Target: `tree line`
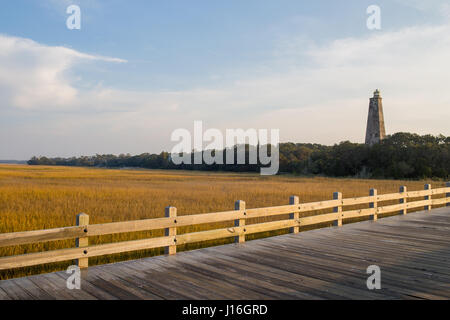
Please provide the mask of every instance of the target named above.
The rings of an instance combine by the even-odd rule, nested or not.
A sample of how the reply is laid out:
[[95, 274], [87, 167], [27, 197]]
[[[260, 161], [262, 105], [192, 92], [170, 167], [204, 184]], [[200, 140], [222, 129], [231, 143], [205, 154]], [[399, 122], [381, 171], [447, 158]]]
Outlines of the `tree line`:
[[[306, 143], [283, 143], [279, 144], [280, 164], [280, 173], [290, 173], [302, 175], [319, 175], [337, 177], [383, 178], [404, 179], [439, 178], [448, 179], [450, 171], [450, 137], [404, 133], [397, 133], [389, 136], [380, 143], [372, 146], [345, 141], [331, 146]], [[252, 172], [259, 172], [262, 164], [236, 164], [232, 165], [222, 164], [187, 164], [175, 165], [171, 160], [169, 152], [162, 152], [158, 154], [152, 154], [146, 153], [138, 155], [122, 154], [117, 156], [112, 154], [63, 158], [34, 157], [27, 162], [31, 165], [79, 166], [117, 168], [129, 167], [136, 168], [194, 170], [213, 171]], [[248, 161], [250, 149], [257, 147], [246, 145], [246, 158]], [[194, 153], [190, 155], [194, 160]], [[224, 149], [224, 160], [226, 153]]]

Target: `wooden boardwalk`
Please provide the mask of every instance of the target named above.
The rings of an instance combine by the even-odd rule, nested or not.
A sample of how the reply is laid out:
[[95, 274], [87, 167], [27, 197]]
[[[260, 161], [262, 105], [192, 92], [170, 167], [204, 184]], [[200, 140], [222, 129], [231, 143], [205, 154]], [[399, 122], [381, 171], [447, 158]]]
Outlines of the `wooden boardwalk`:
[[[340, 228], [328, 228], [246, 242], [185, 252], [172, 256], [163, 256], [92, 267], [83, 275], [82, 290], [67, 290], [66, 284], [67, 273], [60, 272], [4, 281], [0, 281], [0, 299], [450, 299], [450, 207], [424, 212], [419, 212], [372, 221], [344, 225]], [[368, 290], [366, 284], [367, 277], [366, 268], [371, 265], [378, 265], [381, 269], [381, 290]]]

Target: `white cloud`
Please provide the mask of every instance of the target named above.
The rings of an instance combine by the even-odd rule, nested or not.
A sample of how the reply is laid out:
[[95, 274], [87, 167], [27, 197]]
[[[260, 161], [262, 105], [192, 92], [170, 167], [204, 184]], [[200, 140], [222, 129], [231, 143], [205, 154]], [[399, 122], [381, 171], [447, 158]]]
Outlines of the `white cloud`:
[[79, 91], [74, 88], [66, 74], [76, 64], [82, 61], [104, 61], [118, 63], [127, 62], [121, 59], [91, 55], [79, 52], [68, 48], [45, 46], [29, 39], [0, 35], [0, 99], [6, 104], [15, 107], [27, 109], [58, 108], [64, 108], [75, 103]]
[[448, 3], [444, 3], [439, 7], [440, 13], [441, 15], [447, 18], [450, 18], [450, 4]]

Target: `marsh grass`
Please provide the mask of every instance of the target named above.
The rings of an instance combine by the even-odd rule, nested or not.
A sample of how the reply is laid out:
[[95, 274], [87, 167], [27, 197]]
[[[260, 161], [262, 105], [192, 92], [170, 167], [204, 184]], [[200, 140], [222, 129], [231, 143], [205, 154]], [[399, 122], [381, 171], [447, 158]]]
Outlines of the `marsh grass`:
[[[12, 165], [0, 165], [0, 233], [45, 229], [75, 225], [75, 218], [78, 213], [83, 212], [89, 214], [91, 224], [134, 220], [163, 217], [165, 207], [169, 205], [177, 207], [179, 215], [194, 214], [233, 210], [235, 200], [245, 200], [247, 208], [275, 206], [289, 204], [289, 195], [298, 195], [301, 203], [331, 199], [333, 192], [339, 191], [343, 193], [344, 198], [368, 195], [369, 188], [377, 188], [379, 194], [397, 192], [400, 185], [406, 185], [409, 190], [422, 190], [425, 181], [410, 181], [310, 178], [285, 175], [269, 177], [263, 177], [256, 174], [213, 173], [204, 172], [149, 170], [120, 170], [85, 168]], [[74, 247], [75, 240], [68, 240], [37, 244], [0, 248], [0, 256], [5, 256]], [[0, 272], [0, 279], [3, 279], [59, 270], [63, 270], [74, 262], [64, 262]], [[163, 254], [162, 248], [91, 258], [90, 265], [102, 264]], [[91, 244], [97, 244], [146, 238], [164, 235], [162, 230], [130, 233], [89, 238]], [[206, 246], [225, 244], [231, 242], [233, 238], [179, 246], [178, 251], [190, 250]], [[233, 226], [231, 222], [211, 225], [202, 225], [180, 228], [179, 233], [193, 232], [228, 226]], [[247, 236], [249, 240], [271, 235], [286, 233], [287, 229], [281, 231]], [[283, 217], [273, 217], [246, 222], [249, 224], [263, 221], [278, 220]], [[443, 182], [433, 182], [433, 188], [445, 186]], [[328, 212], [330, 210], [312, 213], [306, 215]]]

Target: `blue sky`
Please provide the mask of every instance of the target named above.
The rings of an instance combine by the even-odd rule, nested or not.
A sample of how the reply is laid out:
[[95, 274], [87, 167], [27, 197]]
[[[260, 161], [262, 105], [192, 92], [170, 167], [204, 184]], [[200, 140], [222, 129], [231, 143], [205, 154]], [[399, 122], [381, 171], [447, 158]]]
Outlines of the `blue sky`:
[[[282, 141], [332, 143], [344, 140], [363, 142], [369, 95], [379, 86], [384, 98], [388, 133], [407, 131], [448, 135], [449, 71], [448, 54], [450, 50], [449, 32], [450, 2], [438, 0], [424, 2], [412, 0], [371, 1], [227, 0], [156, 1], [82, 0], [16, 0], [3, 3], [0, 12], [0, 97], [0, 159], [26, 159], [34, 155], [64, 156], [101, 153], [126, 153], [157, 152], [171, 149], [170, 132], [181, 127], [192, 129], [194, 120], [203, 120], [208, 127], [224, 128], [279, 128]], [[368, 30], [366, 8], [373, 3], [381, 7], [382, 29], [378, 31]], [[68, 30], [66, 9], [72, 3], [81, 7], [81, 30]]]

